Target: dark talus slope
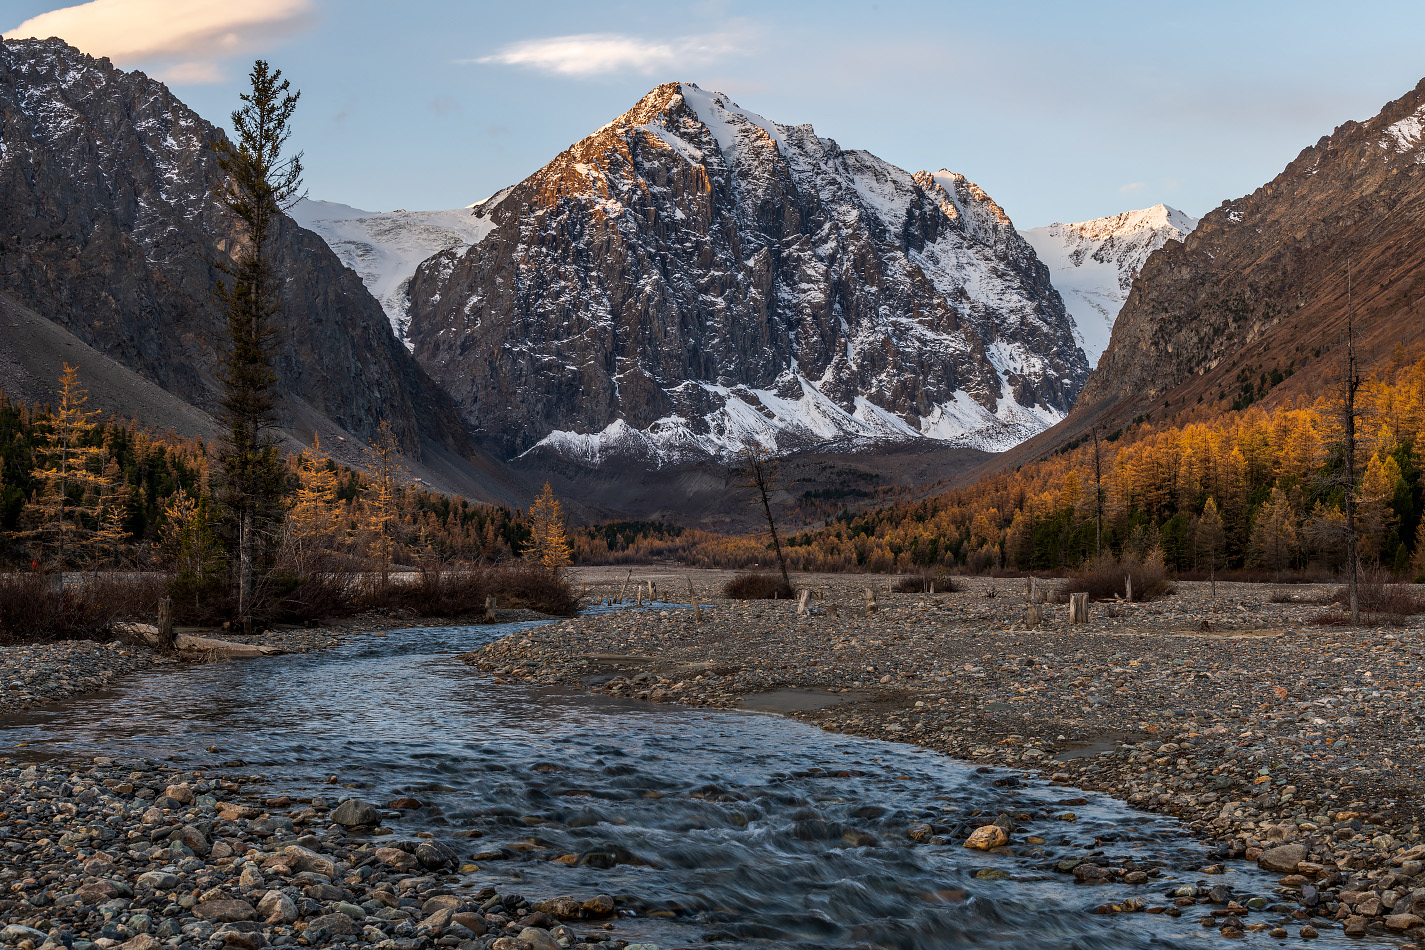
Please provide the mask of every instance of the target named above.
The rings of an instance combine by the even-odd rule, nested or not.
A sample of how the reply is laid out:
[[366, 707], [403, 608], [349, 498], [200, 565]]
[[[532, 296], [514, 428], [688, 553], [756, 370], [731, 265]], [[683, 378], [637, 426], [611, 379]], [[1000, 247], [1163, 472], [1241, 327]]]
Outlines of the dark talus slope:
[[778, 126], [690, 83], [659, 85], [626, 114], [575, 145], [524, 182], [478, 209], [494, 227], [470, 248], [441, 254], [424, 263], [410, 282], [411, 338], [417, 358], [448, 389], [476, 431], [511, 456], [536, 446], [595, 465], [617, 458], [666, 465], [724, 456], [749, 439], [787, 450], [928, 438], [979, 448], [1004, 447], [1042, 429], [1067, 412], [1088, 372], [1047, 270], [999, 207], [973, 183], [949, 171], [908, 173], [861, 151], [846, 151], [806, 126]]
[[1348, 122], [1304, 151], [1268, 184], [1209, 213], [1183, 242], [1171, 242], [1148, 258], [1115, 324], [1109, 347], [1085, 387], [1064, 435], [1089, 418], [1118, 419], [1151, 412], [1155, 419], [1198, 407], [1225, 409], [1240, 396], [1245, 378], [1259, 397], [1262, 376], [1280, 370], [1283, 378], [1269, 398], [1317, 393], [1339, 375], [1347, 305], [1347, 264], [1351, 270], [1357, 329], [1366, 371], [1402, 344], [1409, 353], [1425, 344], [1425, 190], [1425, 86], [1425, 81], [1366, 122]]
[[[72, 333], [78, 339], [194, 406], [211, 413], [218, 405], [217, 368], [226, 339], [225, 317], [211, 295], [217, 273], [212, 264], [233, 239], [232, 226], [209, 197], [220, 176], [210, 145], [221, 133], [173, 96], [164, 85], [138, 72], [124, 72], [54, 39], [0, 42], [0, 289]], [[448, 397], [430, 380], [393, 336], [385, 316], [356, 274], [343, 266], [319, 237], [284, 218], [274, 246], [284, 294], [277, 360], [284, 425], [304, 438], [329, 425], [361, 442], [386, 418], [412, 454], [429, 455], [458, 480], [459, 456], [470, 453], [470, 443]]]

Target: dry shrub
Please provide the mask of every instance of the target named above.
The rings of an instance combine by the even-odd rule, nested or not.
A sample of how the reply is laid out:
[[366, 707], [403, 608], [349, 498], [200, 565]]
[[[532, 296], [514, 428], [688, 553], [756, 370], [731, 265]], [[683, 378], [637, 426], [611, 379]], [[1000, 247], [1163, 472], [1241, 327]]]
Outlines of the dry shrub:
[[730, 599], [743, 600], [789, 599], [795, 596], [795, 591], [788, 584], [780, 573], [768, 572], [742, 572], [727, 581], [723, 588], [724, 595]]
[[[1357, 591], [1359, 608], [1363, 611], [1402, 617], [1425, 613], [1425, 598], [1413, 584], [1394, 583], [1391, 575], [1384, 571], [1366, 571], [1358, 577]], [[1349, 605], [1349, 588], [1344, 586], [1333, 593], [1329, 602], [1340, 605]]]
[[112, 625], [122, 621], [156, 622], [159, 601], [166, 591], [165, 579], [159, 575], [145, 574], [100, 575], [70, 580], [60, 589], [58, 575], [39, 573], [0, 573], [0, 645], [72, 639], [107, 639]]
[[1152, 600], [1174, 593], [1160, 551], [1151, 551], [1143, 556], [1128, 554], [1120, 556], [1105, 555], [1089, 562], [1060, 588], [1063, 593], [1087, 592], [1092, 600], [1099, 601], [1126, 597], [1126, 578], [1131, 575], [1134, 601]]
[[899, 578], [892, 588], [895, 592], [911, 594], [930, 593], [932, 589], [936, 594], [956, 592], [957, 588], [952, 575], [935, 571], [922, 571], [918, 573], [906, 575]]
[[579, 596], [566, 580], [537, 565], [515, 563], [469, 568], [455, 568], [444, 565], [427, 565], [422, 567], [413, 582], [394, 581], [384, 585], [376, 584], [361, 592], [358, 599], [359, 606], [366, 609], [389, 610], [402, 609], [423, 617], [456, 618], [483, 614], [487, 597], [494, 596], [500, 609], [527, 609], [555, 616], [573, 616], [579, 609]]
[[1321, 605], [1331, 601], [1320, 597], [1313, 597], [1305, 595], [1299, 595], [1281, 591], [1277, 591], [1270, 596], [1269, 602], [1275, 604]]

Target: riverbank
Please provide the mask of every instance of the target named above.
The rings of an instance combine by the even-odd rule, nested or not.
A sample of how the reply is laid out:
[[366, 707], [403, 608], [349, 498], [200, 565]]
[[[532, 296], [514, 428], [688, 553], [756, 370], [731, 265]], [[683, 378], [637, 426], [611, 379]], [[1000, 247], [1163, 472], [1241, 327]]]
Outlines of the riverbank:
[[[73, 640], [42, 643], [0, 645], [0, 713], [15, 712], [74, 698], [102, 689], [123, 676], [156, 666], [189, 662], [124, 640]], [[217, 629], [185, 628], [188, 632], [233, 642], [272, 647], [286, 654], [302, 654], [331, 648], [351, 637], [389, 630], [472, 622], [425, 618], [416, 619], [406, 611], [399, 615], [362, 615], [309, 628], [283, 627], [246, 637]], [[496, 623], [556, 618], [525, 609], [502, 609], [496, 612]]]
[[[690, 610], [662, 608], [585, 617], [523, 632], [466, 656], [469, 663], [504, 680], [576, 686], [657, 702], [772, 709], [837, 732], [912, 743], [984, 765], [1018, 769], [1059, 783], [1113, 794], [1143, 809], [1175, 816], [1215, 846], [1215, 860], [1243, 857], [1281, 875], [1281, 895], [1297, 901], [1304, 930], [1396, 934], [1418, 946], [1425, 925], [1425, 688], [1425, 617], [1402, 626], [1361, 629], [1315, 626], [1327, 588], [1234, 584], [1179, 583], [1176, 595], [1148, 604], [1093, 605], [1089, 624], [1069, 626], [1065, 605], [1047, 604], [1045, 624], [1027, 627], [1022, 581], [967, 579], [961, 592], [937, 595], [887, 595], [882, 580], [831, 575], [798, 580], [820, 592], [809, 617], [798, 618], [792, 603], [726, 601], [715, 596], [717, 572], [637, 572], [634, 580], [652, 579], [672, 600], [686, 599], [686, 574], [702, 605], [700, 622]], [[625, 572], [607, 569], [601, 575], [576, 577], [598, 595], [627, 583]], [[862, 614], [866, 584], [879, 588], [875, 613]]]
[[378, 807], [333, 787], [330, 798], [265, 797], [259, 778], [100, 757], [85, 763], [22, 764], [0, 757], [0, 943], [23, 950], [136, 950], [366, 945], [384, 950], [413, 950], [436, 946], [475, 950], [583, 950], [625, 947], [602, 928], [619, 911], [614, 898], [600, 893], [533, 904], [517, 894], [464, 885], [454, 848], [427, 835], [401, 840], [380, 824], [421, 803], [402, 798]]

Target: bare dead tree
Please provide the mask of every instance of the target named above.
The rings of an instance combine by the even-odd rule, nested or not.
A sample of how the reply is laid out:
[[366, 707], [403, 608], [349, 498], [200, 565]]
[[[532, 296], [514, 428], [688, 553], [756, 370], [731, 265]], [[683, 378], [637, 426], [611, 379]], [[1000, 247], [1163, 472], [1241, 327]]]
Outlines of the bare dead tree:
[[737, 472], [743, 479], [746, 487], [755, 491], [768, 525], [775, 552], [784, 582], [790, 590], [790, 578], [770, 502], [771, 495], [776, 491], [778, 468], [776, 457], [758, 443], [749, 442], [744, 444], [738, 454]]
[[1361, 384], [1355, 348], [1351, 258], [1347, 256], [1347, 351], [1343, 384], [1343, 410], [1345, 469], [1345, 495], [1344, 502], [1349, 601], [1352, 624], [1358, 624], [1360, 619], [1358, 590], [1359, 572], [1358, 536], [1356, 524], [1356, 479], [1357, 421], [1356, 396]]
[[1100, 444], [1097, 433], [1097, 425], [1094, 425], [1091, 430], [1093, 439], [1094, 452], [1096, 526], [1096, 558], [1100, 558], [1102, 554], [1103, 498]]

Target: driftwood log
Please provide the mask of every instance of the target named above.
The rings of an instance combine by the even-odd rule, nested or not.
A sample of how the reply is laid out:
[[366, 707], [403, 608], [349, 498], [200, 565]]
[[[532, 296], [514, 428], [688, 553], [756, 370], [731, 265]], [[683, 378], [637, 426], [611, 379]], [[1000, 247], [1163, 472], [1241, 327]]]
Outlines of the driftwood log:
[[[221, 659], [238, 658], [252, 658], [282, 654], [287, 652], [275, 646], [247, 644], [179, 633], [172, 637], [171, 652], [192, 659], [215, 658]], [[164, 649], [159, 627], [154, 625], [137, 623], [120, 623], [113, 626], [112, 632], [123, 641], [149, 647], [157, 650]]]

